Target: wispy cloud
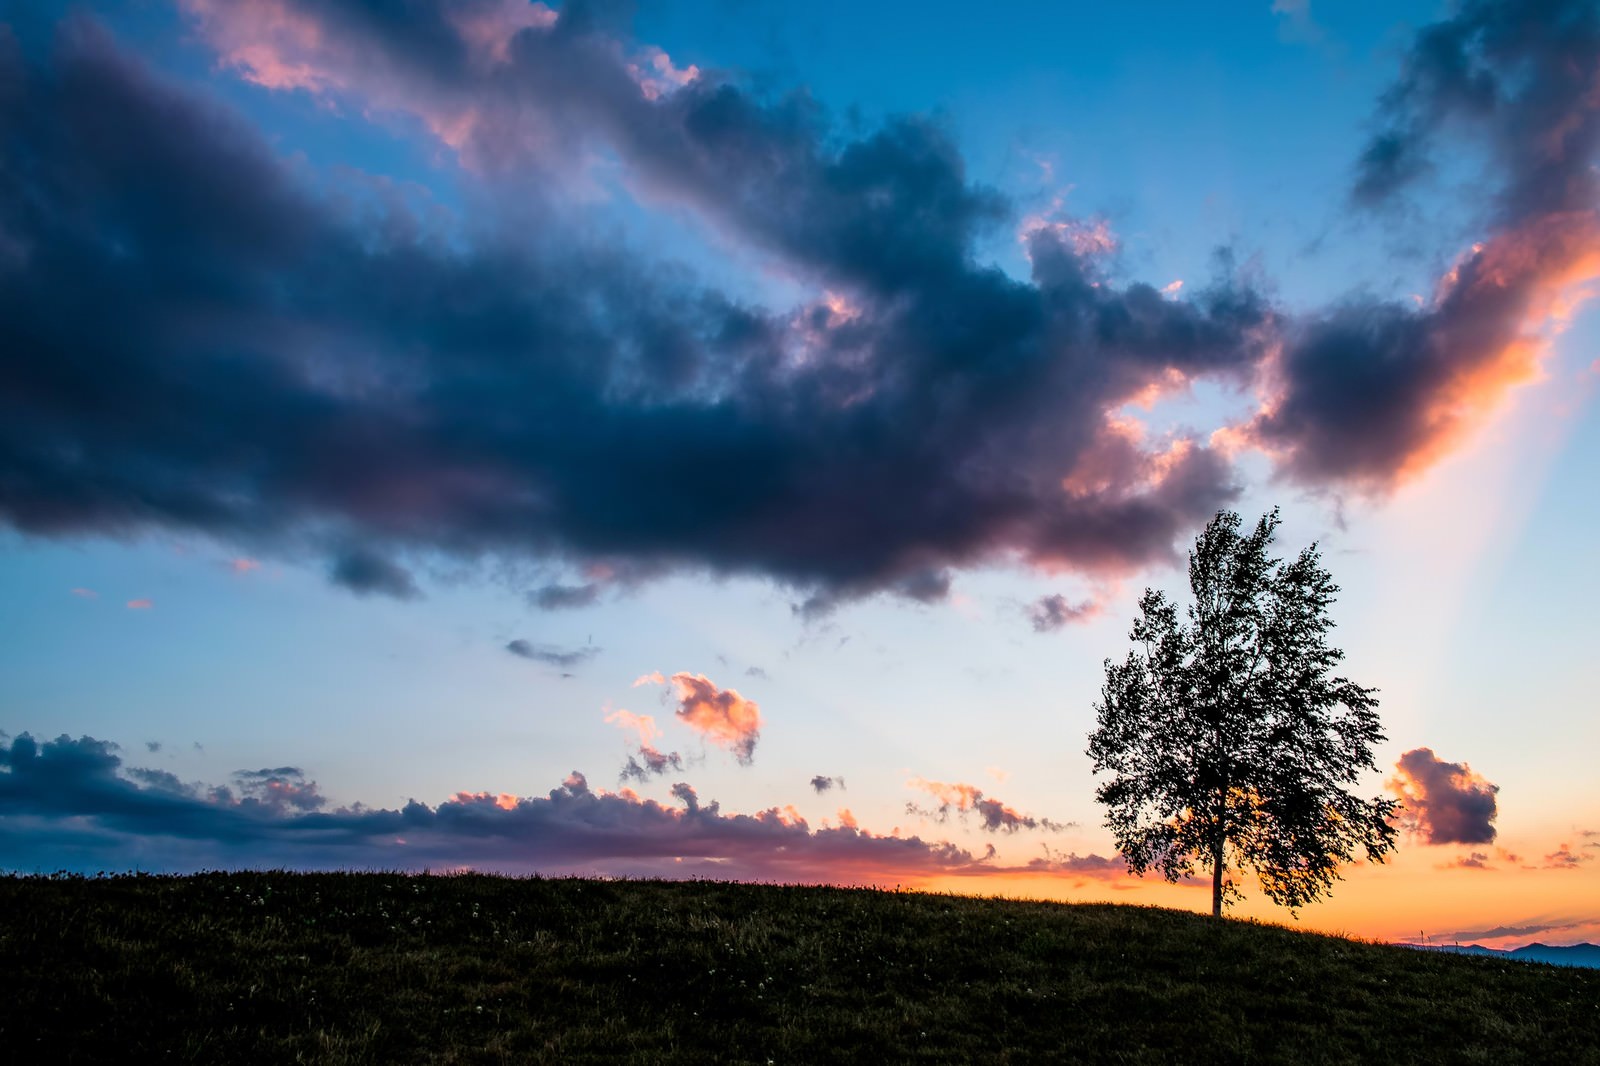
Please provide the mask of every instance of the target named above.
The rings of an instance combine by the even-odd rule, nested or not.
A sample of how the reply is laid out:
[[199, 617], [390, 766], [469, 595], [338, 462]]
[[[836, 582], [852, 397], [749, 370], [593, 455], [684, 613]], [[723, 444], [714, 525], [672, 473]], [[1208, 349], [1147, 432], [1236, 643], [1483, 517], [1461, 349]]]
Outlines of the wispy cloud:
[[1577, 869], [1584, 863], [1594, 861], [1595, 855], [1572, 851], [1571, 845], [1567, 843], [1562, 843], [1557, 850], [1543, 857], [1543, 866], [1547, 869]]
[[927, 793], [937, 802], [931, 809], [908, 802], [906, 809], [908, 813], [943, 821], [953, 812], [961, 815], [976, 814], [980, 821], [980, 827], [986, 831], [1011, 833], [1025, 829], [1042, 829], [1053, 832], [1064, 830], [1068, 824], [1022, 813], [993, 797], [986, 797], [979, 787], [964, 783], [947, 783], [915, 777], [907, 782], [907, 787]]
[[580, 608], [589, 606], [599, 601], [600, 585], [591, 582], [577, 585], [548, 584], [527, 592], [527, 599], [530, 605], [542, 610], [559, 610]]
[[602, 649], [593, 645], [589, 645], [575, 648], [565, 648], [554, 645], [533, 643], [525, 639], [517, 638], [507, 643], [505, 649], [512, 654], [528, 660], [565, 669], [570, 669], [587, 662], [599, 654]]

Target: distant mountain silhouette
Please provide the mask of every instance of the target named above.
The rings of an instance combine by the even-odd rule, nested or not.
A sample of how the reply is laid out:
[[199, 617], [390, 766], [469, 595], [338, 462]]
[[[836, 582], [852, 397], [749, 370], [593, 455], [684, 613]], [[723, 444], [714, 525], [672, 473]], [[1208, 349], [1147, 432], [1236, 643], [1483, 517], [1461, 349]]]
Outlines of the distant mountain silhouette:
[[1421, 950], [1440, 951], [1453, 953], [1507, 958], [1522, 961], [1543, 962], [1561, 966], [1595, 968], [1600, 969], [1600, 945], [1586, 943], [1568, 946], [1552, 946], [1536, 943], [1510, 950], [1499, 950], [1475, 944], [1467, 945], [1445, 945], [1409, 943], [1405, 945]]

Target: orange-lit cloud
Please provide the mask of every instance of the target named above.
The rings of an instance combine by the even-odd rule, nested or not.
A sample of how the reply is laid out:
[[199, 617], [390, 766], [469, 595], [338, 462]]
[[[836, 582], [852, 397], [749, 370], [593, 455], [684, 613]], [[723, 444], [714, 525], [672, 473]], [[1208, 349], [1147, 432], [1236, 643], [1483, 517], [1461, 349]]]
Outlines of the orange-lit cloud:
[[1401, 823], [1429, 844], [1461, 843], [1466, 844], [1490, 843], [1495, 839], [1496, 797], [1499, 788], [1474, 772], [1464, 763], [1451, 763], [1437, 758], [1430, 748], [1418, 748], [1404, 753], [1396, 766], [1397, 774], [1387, 784], [1402, 802]]
[[254, 559], [246, 557], [238, 557], [231, 560], [228, 565], [234, 573], [242, 575], [260, 569], [261, 563]]
[[703, 675], [678, 672], [670, 679], [678, 697], [677, 719], [715, 743], [730, 750], [739, 762], [747, 765], [751, 763], [755, 746], [759, 740], [762, 719], [758, 705], [733, 689], [720, 689]]
[[491, 803], [499, 809], [509, 811], [514, 809], [520, 801], [520, 797], [510, 793], [494, 793], [486, 792], [456, 792], [448, 802], [459, 804]]
[[651, 684], [662, 685], [667, 684], [667, 679], [657, 670], [637, 677], [632, 683], [632, 687], [640, 687]]

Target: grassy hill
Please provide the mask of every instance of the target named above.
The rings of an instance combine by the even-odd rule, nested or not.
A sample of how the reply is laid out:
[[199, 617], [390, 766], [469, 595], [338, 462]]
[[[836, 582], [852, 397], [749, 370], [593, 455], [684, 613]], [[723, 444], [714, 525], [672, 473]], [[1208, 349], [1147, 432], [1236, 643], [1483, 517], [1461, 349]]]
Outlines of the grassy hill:
[[1407, 950], [1150, 908], [1051, 904], [826, 888], [353, 874], [215, 873], [183, 878], [0, 878], [0, 1046], [7, 1061], [802, 1063], [853, 1062], [1600, 1062], [1600, 972]]

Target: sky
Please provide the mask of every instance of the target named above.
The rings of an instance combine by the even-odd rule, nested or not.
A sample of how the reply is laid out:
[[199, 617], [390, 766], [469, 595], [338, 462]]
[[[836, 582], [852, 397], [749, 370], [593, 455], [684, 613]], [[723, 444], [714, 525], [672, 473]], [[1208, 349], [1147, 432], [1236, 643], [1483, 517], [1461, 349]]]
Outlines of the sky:
[[1406, 805], [1399, 849], [1387, 862], [1351, 864], [1329, 897], [1290, 918], [1247, 879], [1235, 915], [1366, 937], [1513, 945], [1600, 941], [1600, 728], [1593, 661], [1600, 367], [1600, 9], [1573, 2], [1004, 5], [705, 2], [528, 4], [520, 0], [125, 0], [102, 4], [0, 3], [0, 868], [27, 872], [289, 867], [736, 878], [1209, 908], [1209, 887], [1130, 876], [1098, 807], [1087, 746], [1107, 659], [1121, 660], [1143, 588], [1185, 599], [1187, 548], [1217, 511], [1281, 512], [1280, 555], [1317, 543], [1341, 590], [1332, 612], [1347, 676], [1376, 689], [1386, 738], [1357, 790]]

